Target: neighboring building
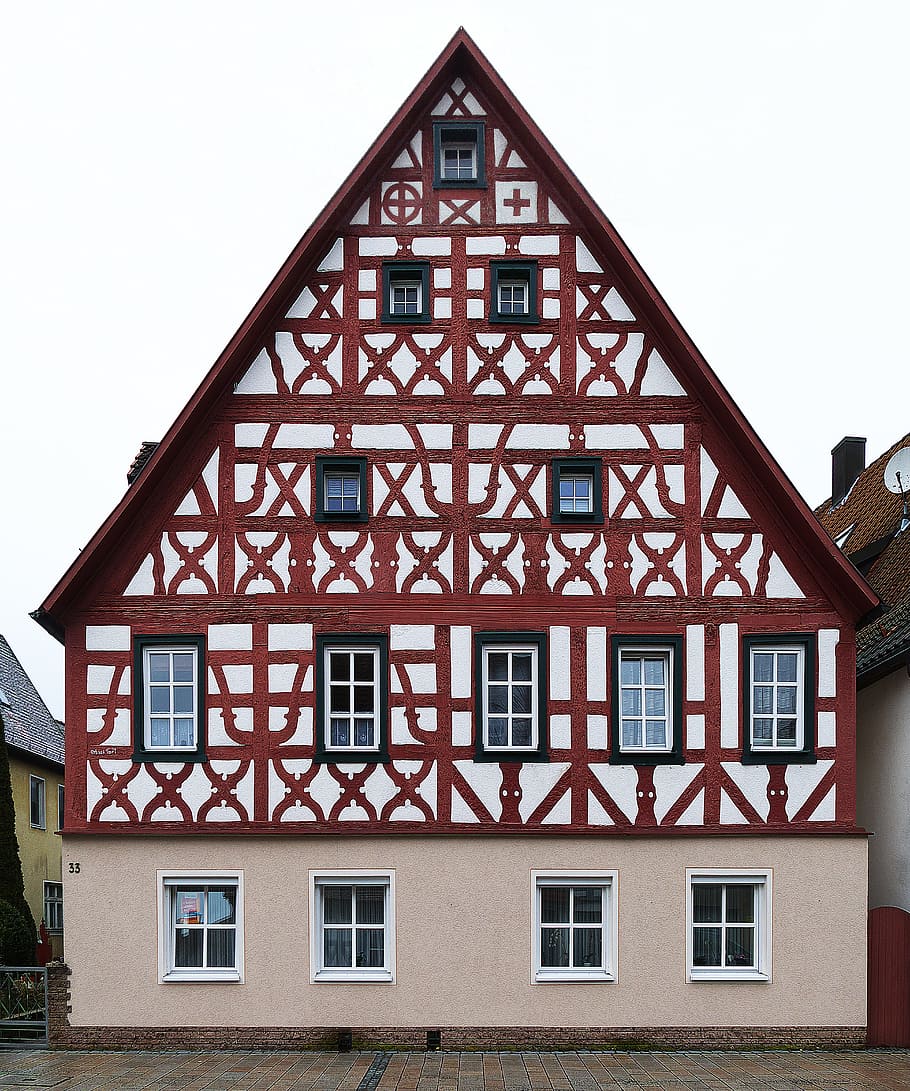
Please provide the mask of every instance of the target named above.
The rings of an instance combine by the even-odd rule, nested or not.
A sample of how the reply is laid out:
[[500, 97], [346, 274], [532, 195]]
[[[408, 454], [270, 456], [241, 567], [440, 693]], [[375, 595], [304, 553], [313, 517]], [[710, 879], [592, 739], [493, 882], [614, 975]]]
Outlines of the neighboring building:
[[0, 709], [9, 760], [17, 835], [26, 897], [37, 927], [44, 919], [53, 955], [63, 954], [63, 928], [62, 843], [58, 832], [62, 826], [64, 807], [64, 726], [52, 716], [6, 640], [0, 634]]
[[349, 1028], [357, 1040], [441, 1044], [637, 1040], [861, 1043], [865, 1024], [866, 838], [855, 826], [854, 625], [877, 601], [802, 503], [612, 227], [466, 34], [458, 33], [304, 237], [166, 436], [140, 467], [121, 502], [35, 616], [67, 645], [68, 803], [65, 842], [73, 1043], [312, 1043]]

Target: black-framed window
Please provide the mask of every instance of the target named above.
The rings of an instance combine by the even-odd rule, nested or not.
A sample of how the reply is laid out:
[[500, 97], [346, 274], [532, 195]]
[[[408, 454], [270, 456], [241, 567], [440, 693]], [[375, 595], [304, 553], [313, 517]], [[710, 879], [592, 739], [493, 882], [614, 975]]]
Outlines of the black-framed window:
[[381, 322], [388, 324], [425, 324], [431, 321], [430, 307], [429, 262], [396, 262], [383, 262], [382, 273], [382, 288], [383, 296]]
[[485, 163], [485, 122], [458, 120], [435, 122], [433, 131], [434, 139], [434, 188], [486, 188]]
[[344, 458], [316, 456], [314, 521], [319, 522], [366, 522], [368, 517], [367, 463], [365, 458]]
[[683, 763], [682, 724], [682, 636], [646, 635], [623, 635], [611, 637], [611, 762], [616, 764], [653, 765]]
[[604, 520], [602, 502], [602, 463], [600, 459], [553, 459], [551, 465], [551, 520], [555, 523], [591, 523], [602, 524]]
[[489, 322], [501, 324], [537, 324], [539, 320], [537, 302], [538, 271], [536, 262], [503, 262], [493, 261], [491, 265], [491, 290]]
[[44, 830], [46, 826], [46, 788], [44, 779], [30, 774], [29, 781], [29, 791], [30, 823], [31, 827]]
[[755, 764], [815, 763], [815, 633], [745, 635], [742, 640], [743, 694], [743, 763]]
[[384, 634], [345, 634], [318, 634], [316, 642], [316, 760], [324, 762], [388, 762], [388, 637]]
[[513, 761], [547, 761], [547, 637], [544, 632], [482, 632], [475, 634], [475, 760], [488, 762]]
[[205, 638], [200, 635], [137, 636], [134, 641], [134, 762], [168, 761], [197, 762], [205, 760]]

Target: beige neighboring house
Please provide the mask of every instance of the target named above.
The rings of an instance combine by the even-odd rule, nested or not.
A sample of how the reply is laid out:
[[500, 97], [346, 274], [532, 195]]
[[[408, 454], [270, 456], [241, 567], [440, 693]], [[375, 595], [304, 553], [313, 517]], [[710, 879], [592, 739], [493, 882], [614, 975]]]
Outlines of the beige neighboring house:
[[0, 634], [0, 709], [9, 760], [17, 837], [25, 887], [25, 895], [37, 927], [44, 920], [54, 957], [63, 953], [63, 896], [61, 840], [58, 833], [62, 826], [64, 810], [64, 727], [51, 714], [5, 638]]

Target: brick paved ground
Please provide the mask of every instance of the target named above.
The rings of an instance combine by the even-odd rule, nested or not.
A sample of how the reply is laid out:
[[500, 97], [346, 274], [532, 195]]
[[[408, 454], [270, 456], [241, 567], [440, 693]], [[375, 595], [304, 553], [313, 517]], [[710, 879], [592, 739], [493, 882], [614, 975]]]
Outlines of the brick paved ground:
[[0, 1088], [54, 1088], [63, 1091], [147, 1091], [405, 1091], [595, 1091], [620, 1088], [679, 1089], [708, 1088], [720, 1091], [851, 1091], [855, 1089], [910, 1090], [910, 1051], [872, 1051], [852, 1052], [649, 1053], [645, 1052], [485, 1053], [288, 1053], [282, 1052], [132, 1053], [0, 1051]]

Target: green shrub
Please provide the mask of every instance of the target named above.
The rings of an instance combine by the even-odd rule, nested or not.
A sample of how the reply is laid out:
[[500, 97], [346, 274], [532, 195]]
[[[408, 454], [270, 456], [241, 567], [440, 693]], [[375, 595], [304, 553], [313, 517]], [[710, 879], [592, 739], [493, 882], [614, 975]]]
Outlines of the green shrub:
[[30, 966], [34, 964], [35, 956], [35, 948], [32, 929], [20, 911], [7, 902], [0, 901], [0, 965], [15, 966]]

